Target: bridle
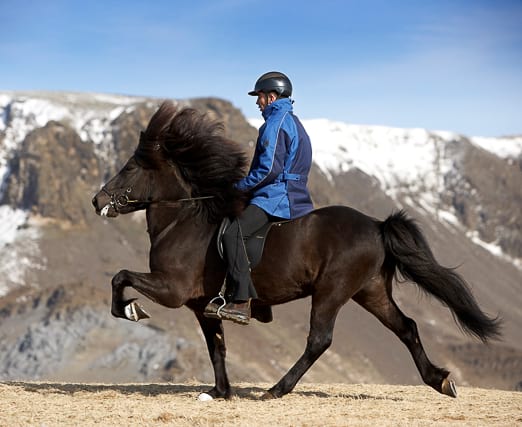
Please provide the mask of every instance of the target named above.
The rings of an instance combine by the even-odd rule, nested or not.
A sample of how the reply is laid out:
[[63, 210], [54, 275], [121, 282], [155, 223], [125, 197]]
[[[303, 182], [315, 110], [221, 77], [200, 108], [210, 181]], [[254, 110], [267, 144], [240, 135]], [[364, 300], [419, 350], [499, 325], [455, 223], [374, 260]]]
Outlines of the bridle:
[[144, 200], [134, 199], [130, 199], [129, 196], [132, 191], [132, 187], [128, 187], [123, 191], [118, 193], [116, 192], [112, 193], [107, 190], [105, 186], [100, 190], [109, 197], [110, 201], [102, 210], [102, 216], [104, 211], [107, 212], [111, 206], [117, 213], [120, 209], [130, 205], [134, 205], [141, 204], [150, 205], [175, 206], [181, 203], [210, 199], [214, 198], [216, 196], [203, 196], [183, 198], [172, 200], [154, 200], [150, 199]]
[[119, 208], [124, 207], [130, 204], [135, 204], [140, 203], [143, 201], [129, 199], [129, 195], [132, 191], [132, 187], [128, 187], [124, 192], [118, 193], [111, 193], [104, 187], [100, 190], [108, 196], [110, 200], [109, 205], [116, 209]]

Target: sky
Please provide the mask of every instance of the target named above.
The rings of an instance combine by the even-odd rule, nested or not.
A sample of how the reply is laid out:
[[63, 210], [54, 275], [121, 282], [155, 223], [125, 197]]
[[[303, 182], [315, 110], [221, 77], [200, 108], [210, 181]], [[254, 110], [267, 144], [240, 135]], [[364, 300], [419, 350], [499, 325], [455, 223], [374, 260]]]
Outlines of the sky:
[[228, 100], [248, 117], [260, 116], [254, 98], [247, 95], [260, 75], [268, 71], [282, 71], [291, 78], [294, 88], [294, 111], [301, 119], [324, 118], [354, 124], [445, 130], [472, 136], [522, 135], [522, 0], [362, 0], [284, 1], [234, 0], [148, 1], [126, 0], [81, 1], [73, 0], [0, 0], [0, 90], [39, 90], [93, 92], [175, 99], [214, 96]]

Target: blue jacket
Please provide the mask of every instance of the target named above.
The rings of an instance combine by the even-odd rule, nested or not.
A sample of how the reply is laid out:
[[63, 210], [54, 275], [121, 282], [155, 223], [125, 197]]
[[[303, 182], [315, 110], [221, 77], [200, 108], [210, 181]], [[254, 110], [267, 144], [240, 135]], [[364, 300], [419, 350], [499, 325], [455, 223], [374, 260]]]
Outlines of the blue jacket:
[[307, 182], [312, 160], [312, 152], [310, 139], [300, 121], [292, 112], [292, 102], [287, 97], [276, 101], [266, 106], [262, 112], [265, 122], [260, 128], [254, 155], [248, 175], [238, 182], [237, 186], [241, 191], [251, 192], [252, 198], [250, 203], [255, 204], [270, 215], [286, 219], [292, 219], [305, 215], [314, 208], [307, 187]]

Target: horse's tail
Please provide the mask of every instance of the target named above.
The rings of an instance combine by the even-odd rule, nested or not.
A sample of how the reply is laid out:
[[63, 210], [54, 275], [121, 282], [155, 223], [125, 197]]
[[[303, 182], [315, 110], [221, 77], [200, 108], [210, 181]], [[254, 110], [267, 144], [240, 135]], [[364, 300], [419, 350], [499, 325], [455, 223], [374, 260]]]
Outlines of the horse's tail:
[[501, 321], [497, 318], [491, 318], [481, 310], [464, 279], [452, 269], [441, 266], [434, 257], [425, 237], [415, 222], [406, 216], [405, 211], [400, 211], [389, 216], [380, 226], [387, 261], [393, 264], [405, 278], [416, 283], [424, 291], [435, 297], [450, 309], [454, 318], [466, 333], [473, 335], [485, 342], [489, 339], [500, 336], [500, 327]]

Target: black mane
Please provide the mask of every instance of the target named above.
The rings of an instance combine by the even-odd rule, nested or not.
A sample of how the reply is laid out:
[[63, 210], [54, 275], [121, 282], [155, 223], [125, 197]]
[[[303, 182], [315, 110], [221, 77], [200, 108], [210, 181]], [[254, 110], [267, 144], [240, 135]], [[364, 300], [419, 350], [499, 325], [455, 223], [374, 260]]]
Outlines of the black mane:
[[211, 222], [216, 222], [225, 216], [237, 215], [243, 206], [243, 196], [233, 185], [244, 176], [247, 163], [246, 155], [238, 144], [225, 138], [223, 134], [224, 127], [221, 122], [209, 119], [208, 115], [191, 108], [185, 108], [178, 111], [172, 102], [164, 101], [151, 119], [146, 130], [142, 133], [138, 147], [135, 152], [135, 159], [146, 167], [155, 168], [161, 162], [172, 162], [177, 165], [186, 182], [192, 190], [191, 197], [208, 196], [214, 197], [198, 204], [200, 211]]

